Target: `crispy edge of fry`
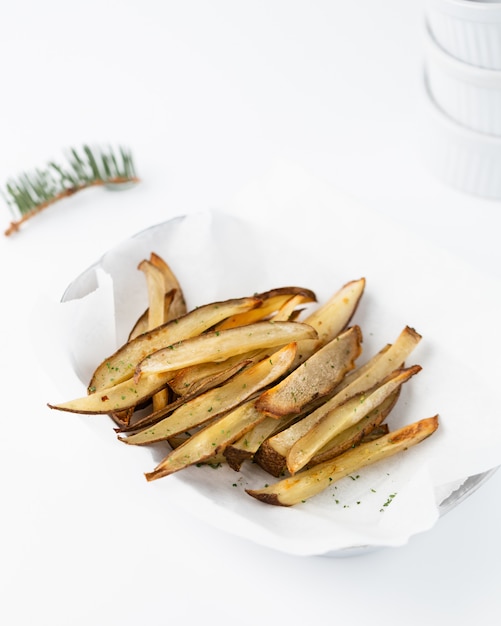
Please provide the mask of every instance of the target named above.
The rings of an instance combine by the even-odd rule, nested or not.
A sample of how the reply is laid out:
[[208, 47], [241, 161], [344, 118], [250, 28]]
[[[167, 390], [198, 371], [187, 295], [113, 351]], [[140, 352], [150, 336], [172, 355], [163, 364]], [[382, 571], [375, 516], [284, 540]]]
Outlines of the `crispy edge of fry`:
[[165, 282], [164, 277], [160, 269], [154, 266], [150, 261], [143, 259], [138, 265], [138, 269], [144, 273], [146, 283], [148, 298], [148, 326], [147, 330], [152, 330], [156, 327], [165, 323], [164, 310]]
[[[181, 285], [179, 281], [169, 265], [163, 258], [154, 252], [151, 251], [149, 261], [144, 260], [151, 266], [155, 268], [163, 277], [164, 306], [164, 322], [166, 322], [186, 314], [187, 310], [186, 303]], [[142, 333], [147, 332], [148, 326], [149, 311], [147, 307], [145, 312], [141, 315], [133, 326], [129, 334], [128, 341], [130, 341]]]
[[110, 388], [88, 395], [65, 402], [57, 404], [48, 403], [49, 408], [69, 412], [83, 414], [109, 414], [113, 412], [122, 411], [136, 406], [152, 397], [152, 395], [164, 387], [168, 381], [168, 374], [161, 374], [150, 377], [146, 377], [136, 384], [131, 380], [124, 381]]
[[[302, 322], [312, 326], [317, 332], [317, 338], [300, 341], [297, 360], [294, 368], [306, 360], [321, 347], [336, 337], [347, 328], [357, 309], [365, 289], [365, 277], [347, 283], [325, 302], [307, 316]], [[293, 314], [290, 319], [296, 319]]]
[[150, 252], [150, 262], [161, 271], [164, 277], [165, 287], [165, 291], [168, 292], [174, 290], [174, 296], [171, 308], [171, 318], [174, 319], [187, 313], [187, 305], [182, 287], [176, 275], [170, 266], [163, 257], [154, 252]]
[[136, 407], [131, 407], [120, 411], [111, 411], [109, 415], [119, 429], [128, 427], [130, 423]]
[[294, 321], [298, 320], [302, 312], [298, 307], [305, 303], [304, 295], [298, 294], [289, 298], [270, 318], [274, 321]]
[[313, 290], [301, 286], [291, 285], [286, 286], [281, 286], [257, 293], [256, 296], [264, 301], [278, 296], [291, 296], [300, 295], [309, 301], [313, 302], [317, 301], [317, 296]]
[[215, 327], [219, 330], [226, 329], [249, 324], [266, 318], [272, 316], [276, 320], [275, 314], [279, 312], [286, 304], [297, 306], [305, 303], [316, 302], [317, 300], [315, 293], [308, 289], [301, 287], [291, 286], [277, 288], [255, 295], [262, 300], [261, 305], [250, 311], [241, 313], [230, 317], [220, 323]]
[[305, 501], [325, 490], [328, 486], [356, 471], [360, 470], [364, 467], [379, 462], [418, 444], [430, 436], [437, 430], [439, 422], [438, 414], [412, 423], [381, 437], [374, 441], [364, 443], [344, 453], [332, 460], [326, 461], [291, 477], [286, 478], [262, 489], [247, 489], [246, 493], [264, 503], [279, 506], [291, 506]]
[[357, 309], [363, 295], [366, 284], [366, 278], [361, 278], [347, 282], [324, 303], [306, 317], [304, 322], [310, 325], [318, 331], [317, 347], [329, 341], [345, 330], [353, 317]]

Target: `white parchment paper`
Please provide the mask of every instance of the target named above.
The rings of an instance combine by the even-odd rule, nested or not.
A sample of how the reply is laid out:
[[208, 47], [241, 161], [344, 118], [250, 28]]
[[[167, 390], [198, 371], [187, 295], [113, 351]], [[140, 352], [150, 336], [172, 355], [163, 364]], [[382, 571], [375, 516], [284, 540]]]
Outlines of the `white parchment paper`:
[[[238, 473], [226, 468], [195, 467], [144, 486], [164, 498], [166, 489], [193, 513], [223, 529], [273, 548], [295, 554], [335, 554], [363, 546], [402, 546], [413, 535], [431, 528], [440, 515], [439, 504], [469, 477], [501, 465], [501, 420], [496, 405], [495, 383], [501, 375], [497, 349], [499, 338], [491, 335], [501, 313], [500, 286], [442, 251], [436, 249], [294, 167], [279, 167], [264, 178], [249, 185], [224, 211], [203, 211], [154, 226], [111, 251], [71, 284], [64, 296], [65, 302], [51, 306], [52, 332], [47, 335], [65, 357], [50, 368], [61, 384], [61, 397], [49, 399], [56, 403], [83, 394], [94, 367], [124, 341], [130, 328], [147, 304], [144, 277], [136, 265], [153, 250], [165, 258], [180, 279], [190, 308], [210, 301], [252, 294], [273, 287], [295, 283], [313, 289], [321, 302], [348, 281], [363, 276], [368, 280], [365, 295], [353, 321], [361, 326], [364, 335], [362, 363], [386, 344], [395, 340], [405, 324], [414, 327], [424, 338], [410, 359], [424, 369], [404, 387], [400, 400], [387, 421], [392, 428], [439, 413], [440, 427], [433, 437], [401, 455], [360, 471], [305, 503], [292, 508], [273, 507], [254, 500], [243, 489], [271, 482], [270, 476], [251, 463]], [[159, 459], [148, 452], [131, 450], [130, 459], [140, 473], [150, 471]]]

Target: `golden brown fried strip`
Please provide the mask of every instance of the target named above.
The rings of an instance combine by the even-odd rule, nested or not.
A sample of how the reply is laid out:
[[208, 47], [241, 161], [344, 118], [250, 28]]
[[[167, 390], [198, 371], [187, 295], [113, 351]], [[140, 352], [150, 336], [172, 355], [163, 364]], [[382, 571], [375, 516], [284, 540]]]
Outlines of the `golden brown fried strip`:
[[219, 331], [210, 331], [198, 336], [183, 340], [158, 350], [144, 358], [137, 366], [134, 376], [135, 380], [148, 375], [178, 370], [195, 364], [213, 361], [223, 361], [237, 354], [244, 354], [252, 350], [266, 348], [278, 348], [292, 342], [296, 342], [306, 339], [315, 339], [316, 331], [309, 325], [297, 322], [273, 322], [265, 321]]
[[342, 431], [327, 442], [310, 460], [307, 465], [309, 467], [333, 458], [353, 447], [377, 432], [394, 407], [400, 394], [401, 387], [398, 387], [395, 391], [386, 398], [381, 404], [371, 411], [359, 421]]
[[167, 439], [183, 431], [187, 431], [231, 410], [241, 403], [253, 396], [256, 392], [271, 384], [288, 370], [295, 357], [297, 349], [296, 343], [292, 342], [268, 358], [261, 361], [237, 375], [223, 386], [208, 391], [184, 403], [166, 418], [157, 423], [153, 426], [133, 434], [126, 438], [118, 437], [126, 443], [136, 445], [143, 445]]
[[281, 506], [291, 506], [303, 502], [320, 493], [337, 481], [369, 465], [379, 462], [416, 445], [434, 433], [438, 427], [438, 416], [434, 416], [410, 424], [370, 442], [363, 443], [333, 459], [317, 465], [310, 469], [302, 471], [295, 475], [261, 489], [250, 489], [246, 490], [248, 494], [264, 503]]
[[240, 437], [265, 418], [255, 407], [254, 401], [251, 400], [241, 405], [229, 413], [216, 420], [190, 437], [166, 456], [152, 472], [146, 474], [147, 480], [151, 481], [171, 474], [196, 463], [205, 462], [216, 455], [220, 455], [228, 444]]
[[249, 297], [210, 303], [193, 310], [183, 316], [145, 333], [126, 343], [112, 355], [104, 360], [96, 369], [89, 384], [89, 392], [91, 393], [114, 386], [118, 383], [133, 377], [136, 368], [139, 362], [153, 353], [177, 342], [199, 335], [218, 322], [233, 314], [259, 306], [260, 302], [259, 298]]

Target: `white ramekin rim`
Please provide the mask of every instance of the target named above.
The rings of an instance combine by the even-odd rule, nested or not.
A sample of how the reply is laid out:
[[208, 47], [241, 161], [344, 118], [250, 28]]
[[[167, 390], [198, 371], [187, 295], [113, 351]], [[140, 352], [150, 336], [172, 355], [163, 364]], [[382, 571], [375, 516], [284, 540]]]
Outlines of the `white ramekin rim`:
[[421, 134], [421, 146], [423, 165], [442, 182], [461, 192], [501, 203], [501, 182], [498, 175], [501, 165], [501, 138], [477, 132], [465, 127], [451, 119], [435, 102], [427, 86], [426, 74], [422, 100], [425, 125]]
[[453, 17], [466, 20], [489, 23], [490, 22], [497, 22], [501, 21], [501, 2], [496, 1], [492, 2], [472, 0], [425, 0], [426, 9], [439, 11]]
[[461, 81], [484, 88], [501, 89], [501, 70], [487, 68], [476, 66], [461, 60], [451, 55], [439, 45], [432, 33], [429, 25], [425, 22], [424, 32], [425, 48], [429, 61], [437, 64], [450, 75]]
[[424, 72], [423, 81], [424, 86], [423, 90], [424, 94], [422, 98], [426, 112], [440, 128], [442, 132], [460, 142], [465, 146], [469, 146], [476, 150], [481, 150], [487, 154], [491, 153], [501, 158], [501, 136], [498, 136], [480, 132], [469, 128], [456, 121], [447, 114], [439, 105], [435, 100], [430, 89], [426, 72]]

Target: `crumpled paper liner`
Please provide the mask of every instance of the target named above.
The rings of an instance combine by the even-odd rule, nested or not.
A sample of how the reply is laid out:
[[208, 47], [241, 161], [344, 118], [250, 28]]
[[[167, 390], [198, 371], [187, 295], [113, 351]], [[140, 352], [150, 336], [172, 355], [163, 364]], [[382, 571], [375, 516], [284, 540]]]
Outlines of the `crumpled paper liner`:
[[[250, 185], [232, 203], [231, 210], [194, 213], [154, 226], [109, 252], [67, 288], [63, 303], [51, 306], [52, 331], [45, 335], [65, 358], [50, 366], [62, 394], [55, 402], [82, 395], [96, 365], [120, 345], [147, 303], [144, 277], [136, 265], [153, 251], [165, 258], [180, 279], [190, 308], [210, 301], [252, 294], [272, 287], [293, 284], [310, 287], [322, 302], [348, 281], [365, 275], [368, 285], [353, 322], [360, 324], [364, 337], [362, 363], [386, 344], [395, 340], [405, 324], [413, 327], [424, 336], [408, 363], [419, 363], [424, 369], [404, 387], [397, 405], [387, 420], [391, 428], [439, 413], [439, 431], [418, 446], [342, 480], [318, 496], [292, 508], [272, 507], [250, 497], [243, 491], [275, 480], [255, 465], [247, 463], [239, 473], [227, 468], [193, 467], [145, 486], [163, 496], [168, 489], [170, 508], [174, 493], [178, 504], [217, 527], [259, 543], [291, 554], [341, 554], [366, 547], [403, 545], [411, 536], [431, 528], [440, 516], [440, 504], [470, 476], [484, 473], [501, 464], [501, 421], [495, 406], [495, 383], [501, 372], [491, 335], [500, 314], [500, 286], [444, 252], [433, 248], [399, 227], [320, 183], [301, 170], [279, 167], [268, 176]], [[161, 457], [146, 449], [130, 448], [130, 460], [140, 472], [151, 471]]]

